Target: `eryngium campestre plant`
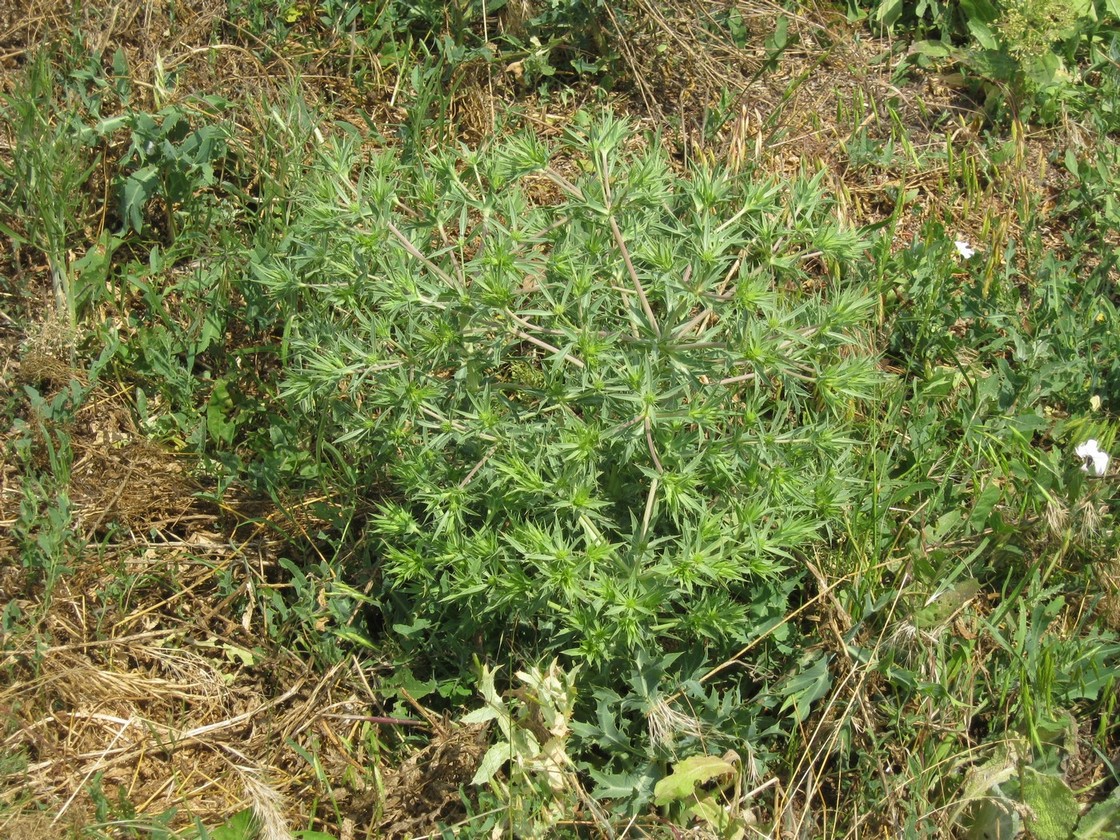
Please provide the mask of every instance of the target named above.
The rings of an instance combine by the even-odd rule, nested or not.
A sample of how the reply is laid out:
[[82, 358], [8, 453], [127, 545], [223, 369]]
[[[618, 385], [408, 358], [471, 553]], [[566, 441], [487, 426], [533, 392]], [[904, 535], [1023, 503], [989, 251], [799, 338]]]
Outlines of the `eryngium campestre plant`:
[[284, 244], [257, 265], [256, 276], [292, 315], [286, 326], [286, 400], [315, 436], [323, 474], [334, 492], [364, 494], [373, 508], [363, 527], [389, 620], [418, 628], [434, 655], [516, 642], [529, 657], [565, 654], [585, 663], [589, 675], [642, 651], [650, 655], [685, 649], [723, 657], [781, 617], [805, 552], [827, 550], [842, 538], [862, 444], [854, 422], [877, 389], [877, 367], [863, 338], [876, 299], [847, 274], [864, 243], [831, 216], [817, 175], [781, 184], [700, 165], [675, 173], [659, 145], [636, 136], [625, 121], [583, 118], [554, 149], [526, 133], [482, 151], [440, 151], [407, 166], [389, 151], [363, 166], [344, 140], [325, 145]]

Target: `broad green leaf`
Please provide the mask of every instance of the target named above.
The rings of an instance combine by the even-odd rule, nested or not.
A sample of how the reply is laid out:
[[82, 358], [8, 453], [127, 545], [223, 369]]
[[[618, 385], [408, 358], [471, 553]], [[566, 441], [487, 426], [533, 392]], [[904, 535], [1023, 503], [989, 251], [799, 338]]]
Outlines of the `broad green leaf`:
[[1052, 52], [1048, 52], [1030, 61], [1024, 62], [1024, 70], [1029, 79], [1040, 86], [1046, 86], [1058, 81], [1068, 81], [1069, 75], [1061, 57]]
[[746, 823], [741, 817], [733, 817], [725, 807], [724, 802], [712, 794], [701, 798], [686, 810], [695, 819], [707, 824], [717, 835], [722, 840], [739, 840], [746, 836]]
[[212, 440], [218, 443], [229, 445], [232, 441], [238, 425], [230, 420], [233, 409], [233, 400], [229, 390], [229, 383], [225, 378], [221, 378], [214, 382], [207, 405], [206, 414], [207, 432]]
[[472, 778], [472, 784], [480, 785], [489, 783], [494, 776], [511, 757], [512, 748], [510, 743], [502, 742], [490, 747], [484, 755], [476, 772]]
[[1076, 840], [1118, 840], [1120, 836], [1120, 791], [1114, 790], [1112, 795], [1106, 800], [1098, 803], [1082, 818], [1078, 825], [1074, 836]]
[[[963, 789], [951, 814], [951, 821], [955, 822], [969, 805], [979, 799], [986, 799], [992, 796], [994, 790], [998, 795], [999, 785], [1009, 780], [1015, 775], [1018, 758], [1013, 743], [1009, 746], [998, 748], [992, 757], [982, 765], [972, 767], [966, 775]], [[980, 819], [978, 812], [985, 809], [979, 808], [973, 812], [977, 820]]]
[[250, 650], [233, 644], [226, 643], [222, 646], [227, 659], [232, 662], [239, 661], [245, 667], [251, 667], [257, 662], [257, 654]]
[[255, 840], [258, 835], [253, 819], [252, 808], [246, 808], [233, 816], [224, 824], [209, 831], [209, 837], [213, 840]]
[[984, 489], [976, 499], [972, 512], [969, 518], [969, 526], [976, 530], [982, 529], [986, 523], [990, 514], [1002, 497], [1002, 488], [997, 484], [993, 483]]
[[651, 765], [646, 764], [631, 772], [609, 773], [591, 769], [589, 773], [597, 784], [592, 795], [598, 799], [631, 800], [633, 799], [646, 800], [652, 795], [653, 781], [652, 775], [653, 769]]
[[[503, 735], [509, 740], [516, 740], [512, 715], [496, 690], [494, 683], [494, 675], [498, 669], [493, 669], [483, 666], [482, 672], [479, 684], [479, 691], [482, 695], [486, 705], [465, 715], [463, 719], [464, 723], [483, 723], [492, 720], [497, 720]], [[506, 744], [507, 752], [510, 745]]]
[[424, 618], [417, 617], [411, 624], [398, 623], [393, 625], [393, 631], [406, 637], [410, 637], [419, 633], [432, 627], [432, 622]]
[[792, 708], [797, 722], [805, 720], [808, 716], [812, 703], [826, 695], [831, 686], [831, 676], [828, 669], [828, 656], [818, 656], [813, 662], [782, 684], [778, 689], [779, 695], [785, 697], [781, 710]]
[[[1072, 14], [1077, 18], [1094, 18], [1095, 12], [1093, 0], [1068, 0], [1067, 4]], [[1062, 34], [1068, 34], [1068, 30]]]
[[884, 28], [889, 29], [900, 19], [903, 8], [902, 0], [884, 0], [878, 7], [875, 14], [876, 21]]
[[993, 795], [975, 803], [972, 810], [972, 816], [968, 830], [965, 836], [966, 840], [1012, 840], [1021, 833], [1020, 821], [1017, 809], [1017, 803], [1004, 796]]
[[129, 71], [127, 58], [122, 48], [118, 47], [113, 56], [113, 70], [114, 74], [120, 77], [127, 77]]
[[401, 666], [395, 673], [385, 680], [383, 684], [388, 693], [392, 693], [397, 686], [405, 690], [413, 700], [420, 700], [432, 694], [437, 688], [437, 683], [435, 679], [419, 680], [407, 666]]
[[701, 755], [688, 758], [675, 765], [672, 774], [658, 781], [654, 789], [654, 800], [656, 805], [661, 806], [691, 798], [695, 795], [696, 787], [716, 778], [724, 776], [733, 777], [737, 767], [724, 759], [714, 756]]
[[497, 692], [495, 686], [495, 674], [498, 669], [491, 669], [483, 665], [479, 687], [479, 691], [485, 701], [489, 704], [497, 708], [504, 708], [504, 704]]
[[1079, 815], [1079, 806], [1073, 793], [1060, 775], [1039, 772], [1030, 767], [1023, 767], [1021, 775], [1021, 793], [1023, 802], [1029, 807], [1034, 816], [1027, 816], [1027, 822], [1033, 836], [1038, 840], [1068, 840], [1077, 824]]
[[129, 124], [129, 118], [126, 114], [100, 120], [94, 127], [94, 132], [103, 137], [112, 133], [124, 127]]
[[203, 316], [202, 328], [200, 333], [196, 352], [200, 353], [205, 351], [213, 344], [220, 341], [223, 337], [225, 326], [225, 314], [220, 308], [208, 309]]
[[463, 723], [471, 725], [485, 723], [500, 717], [498, 711], [491, 706], [487, 705], [466, 714], [460, 719]]
[[990, 0], [960, 0], [960, 6], [962, 11], [970, 23], [975, 22], [991, 23], [995, 21], [1000, 14], [995, 4]]
[[142, 168], [131, 174], [124, 182], [121, 195], [122, 213], [134, 231], [140, 232], [143, 226], [143, 212], [148, 202], [158, 188], [158, 167], [151, 165]]
[[946, 58], [951, 54], [951, 50], [949, 46], [938, 40], [925, 40], [914, 43], [910, 48], [911, 52], [919, 54], [931, 58]]
[[995, 34], [987, 23], [973, 19], [968, 20], [968, 28], [970, 32], [976, 40], [985, 50], [999, 51], [999, 43]]
[[782, 14], [778, 19], [775, 25], [774, 30], [765, 40], [764, 45], [768, 54], [768, 59], [770, 66], [774, 66], [777, 59], [785, 50], [789, 44], [788, 31], [788, 18]]

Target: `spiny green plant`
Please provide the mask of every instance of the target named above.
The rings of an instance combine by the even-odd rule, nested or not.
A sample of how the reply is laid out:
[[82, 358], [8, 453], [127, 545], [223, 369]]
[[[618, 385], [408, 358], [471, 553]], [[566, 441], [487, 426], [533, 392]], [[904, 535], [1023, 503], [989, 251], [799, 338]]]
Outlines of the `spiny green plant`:
[[[666, 684], [739, 650], [779, 624], [799, 579], [802, 552], [829, 551], [844, 540], [845, 518], [861, 487], [853, 477], [863, 442], [856, 422], [882, 380], [865, 338], [875, 299], [848, 269], [865, 244], [831, 216], [818, 173], [783, 184], [702, 167], [679, 177], [656, 144], [637, 138], [624, 120], [582, 117], [557, 150], [524, 133], [482, 151], [440, 151], [406, 167], [390, 152], [357, 169], [354, 144], [343, 138], [322, 147], [287, 237], [254, 276], [286, 314], [282, 397], [310, 437], [330, 492], [357, 499], [367, 569], [387, 625], [401, 629], [400, 643], [441, 672], [462, 673], [467, 651], [530, 658], [561, 655], [581, 664], [590, 685], [615, 686], [639, 655], [660, 663]], [[781, 670], [798, 643], [793, 628], [780, 632], [758, 668]]]

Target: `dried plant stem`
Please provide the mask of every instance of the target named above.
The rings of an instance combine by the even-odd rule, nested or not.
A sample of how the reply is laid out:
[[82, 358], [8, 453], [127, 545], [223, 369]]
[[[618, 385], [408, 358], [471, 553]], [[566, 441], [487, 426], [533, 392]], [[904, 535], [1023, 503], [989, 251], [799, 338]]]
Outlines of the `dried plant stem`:
[[578, 201], [583, 201], [584, 197], [582, 191], [559, 173], [550, 167], [542, 170], [542, 174], [559, 186], [565, 192], [572, 198]]
[[460, 283], [445, 272], [420, 251], [416, 247], [390, 220], [387, 224], [388, 229], [410, 255], [422, 262], [433, 274], [445, 282], [449, 287], [456, 288], [460, 287]]
[[514, 334], [519, 338], [549, 352], [553, 353], [557, 355], [562, 355], [565, 360], [570, 362], [577, 367], [582, 369], [586, 367], [585, 363], [580, 359], [569, 354], [563, 354], [562, 349], [536, 338], [528, 333], [520, 330], [515, 330]]
[[758, 373], [752, 372], [729, 377], [725, 378], [719, 381], [720, 385], [725, 386], [755, 379]]
[[664, 469], [658, 456], [652, 434], [652, 425], [648, 415], [644, 422], [646, 439], [650, 454], [658, 473], [663, 473]]
[[660, 339], [662, 335], [659, 324], [650, 304], [649, 300], [633, 266], [631, 258], [620, 230], [615, 219], [611, 215], [609, 222], [614, 239], [619, 248], [634, 288], [639, 297], [643, 311], [656, 337]]

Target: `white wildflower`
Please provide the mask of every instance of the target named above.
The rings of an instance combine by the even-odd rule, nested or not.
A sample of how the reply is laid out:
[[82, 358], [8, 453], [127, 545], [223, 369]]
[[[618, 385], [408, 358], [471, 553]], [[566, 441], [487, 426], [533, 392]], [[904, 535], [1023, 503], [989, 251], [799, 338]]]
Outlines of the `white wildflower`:
[[1096, 439], [1090, 439], [1076, 448], [1075, 453], [1082, 463], [1080, 468], [1085, 472], [1090, 472], [1090, 463], [1092, 470], [1092, 474], [1096, 476], [1102, 476], [1106, 473], [1110, 459], [1109, 454], [1101, 450]]
[[954, 244], [959, 255], [964, 259], [969, 259], [977, 253], [966, 240], [956, 240]]

